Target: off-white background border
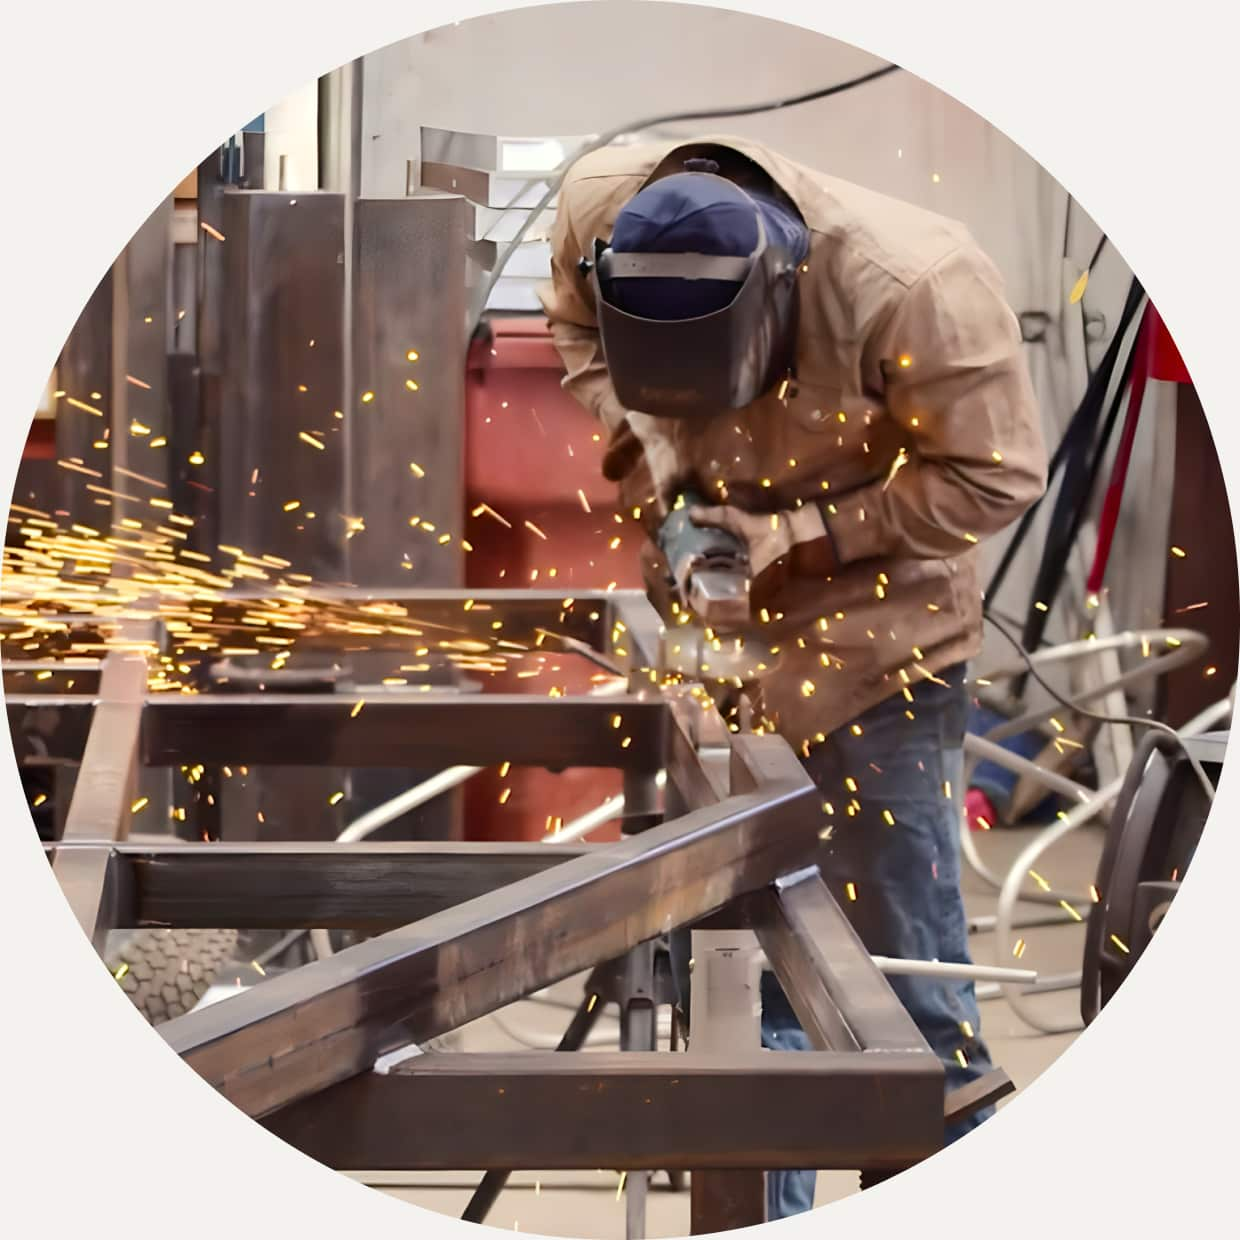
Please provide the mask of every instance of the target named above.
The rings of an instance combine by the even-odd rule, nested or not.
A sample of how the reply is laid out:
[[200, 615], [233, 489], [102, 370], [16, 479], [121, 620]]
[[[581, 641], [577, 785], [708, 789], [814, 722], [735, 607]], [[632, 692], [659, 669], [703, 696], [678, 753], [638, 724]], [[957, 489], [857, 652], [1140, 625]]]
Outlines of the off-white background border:
[[[0, 200], [0, 392], [5, 441], [0, 493], [11, 494], [21, 442], [55, 356], [98, 277], [151, 208], [217, 141], [314, 76], [401, 36], [515, 4], [342, 0], [83, 3], [16, 5], [8, 19], [0, 97], [6, 132]], [[1221, 452], [1231, 495], [1237, 494], [1237, 159], [1236, 6], [1192, 0], [1172, 4], [855, 0], [845, 3], [771, 2], [725, 6], [795, 21], [897, 61], [973, 107], [1044, 163], [1110, 235], [1162, 311], [1196, 380]], [[0, 1117], [0, 1231], [13, 1236], [441, 1237], [474, 1235], [467, 1225], [384, 1198], [312, 1164], [240, 1116], [176, 1061], [98, 965], [60, 898], [31, 829], [8, 751], [0, 759], [6, 817], [0, 832]], [[1229, 771], [1186, 889], [1136, 975], [1099, 1021], [1028, 1091], [976, 1135], [880, 1190], [777, 1225], [785, 1235], [1043, 1236], [1102, 1230], [1133, 1236], [1236, 1234], [1234, 1112], [1239, 1103], [1231, 1044], [1238, 1024], [1234, 959], [1237, 859], [1235, 774]], [[744, 99], [745, 82], [720, 82], [720, 99]], [[606, 47], [565, 49], [565, 55], [595, 55], [606, 73]], [[1202, 530], [1194, 554], [1209, 554], [1210, 530]]]

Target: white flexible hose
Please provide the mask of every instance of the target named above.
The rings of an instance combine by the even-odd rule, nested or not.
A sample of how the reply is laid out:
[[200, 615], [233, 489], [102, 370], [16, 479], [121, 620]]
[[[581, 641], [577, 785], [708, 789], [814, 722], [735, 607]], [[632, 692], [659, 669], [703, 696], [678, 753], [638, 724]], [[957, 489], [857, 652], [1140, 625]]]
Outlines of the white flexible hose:
[[[1132, 670], [1102, 685], [1092, 687], [1076, 699], [1083, 704], [1121, 688], [1166, 673], [1204, 653], [1208, 643], [1202, 635], [1189, 629], [1159, 629], [1143, 631], [1130, 630], [1106, 637], [1062, 643], [1028, 655], [1031, 662], [1040, 670], [1051, 665], [1069, 663], [1111, 652], [1139, 649], [1143, 651], [1161, 643], [1166, 649]], [[984, 748], [986, 759], [1037, 779], [1055, 789], [1060, 778], [1015, 755], [1001, 756], [992, 748], [998, 739], [1023, 732], [1065, 709], [1061, 703], [1030, 712], [989, 731], [983, 738], [966, 737], [965, 751], [980, 758]], [[997, 891], [1005, 881], [986, 866], [978, 852], [969, 823], [961, 818], [961, 856], [978, 877]], [[974, 683], [1008, 680], [1027, 674], [1029, 669], [1023, 659], [971, 678]], [[1073, 903], [1074, 897], [1055, 891], [1048, 893], [1039, 891], [1026, 897], [1040, 903], [1057, 903], [1061, 898]], [[1091, 795], [1092, 817], [1103, 812], [1118, 790], [1107, 801]], [[964, 781], [967, 788], [973, 764], [968, 764]]]
[[363, 815], [343, 830], [338, 836], [336, 842], [343, 844], [358, 842], [395, 819], [459, 785], [484, 768], [469, 766], [455, 766], [445, 770]]
[[[1022, 882], [1044, 853], [1069, 834], [1091, 819], [1118, 796], [1127, 774], [1107, 784], [1091, 801], [1075, 807], [1061, 820], [1040, 833], [1013, 863], [1001, 885], [995, 924], [996, 948], [999, 959], [1005, 958], [1012, 950], [1011, 934], [1015, 907], [1019, 900]], [[1018, 1016], [1037, 1031], [1048, 1034], [1075, 1032], [1083, 1027], [1079, 1019], [1065, 1024], [1044, 1021], [1033, 1012], [1026, 996], [1015, 985], [1000, 983], [1002, 994]], [[1181, 736], [1189, 737], [1201, 734], [1230, 714], [1231, 705], [1229, 697], [1209, 707], [1178, 731]]]

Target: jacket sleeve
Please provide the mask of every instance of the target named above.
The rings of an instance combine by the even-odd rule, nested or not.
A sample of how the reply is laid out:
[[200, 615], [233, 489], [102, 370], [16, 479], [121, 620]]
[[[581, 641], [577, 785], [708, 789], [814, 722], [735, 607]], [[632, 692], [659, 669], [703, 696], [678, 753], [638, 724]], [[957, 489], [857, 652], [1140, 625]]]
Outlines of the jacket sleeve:
[[907, 289], [899, 305], [870, 342], [870, 357], [880, 359], [889, 413], [904, 429], [909, 445], [884, 476], [824, 506], [837, 560], [844, 564], [873, 557], [944, 558], [965, 552], [974, 544], [1003, 530], [1041, 496], [1046, 486], [1047, 461], [1038, 411], [1016, 318], [1004, 299], [1000, 274], [978, 250], [963, 246], [950, 253]]
[[569, 182], [562, 188], [552, 231], [551, 280], [539, 293], [550, 327], [552, 340], [567, 370], [562, 386], [614, 434], [623, 426], [628, 413], [617, 399], [606, 368], [595, 314], [593, 292], [578, 266], [586, 253], [574, 230]]

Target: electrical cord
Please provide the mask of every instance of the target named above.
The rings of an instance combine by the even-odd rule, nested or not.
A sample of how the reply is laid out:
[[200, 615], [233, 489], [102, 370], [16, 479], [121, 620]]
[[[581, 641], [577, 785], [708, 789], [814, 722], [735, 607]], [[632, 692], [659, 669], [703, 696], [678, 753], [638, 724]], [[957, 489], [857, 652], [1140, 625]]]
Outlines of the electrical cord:
[[580, 159], [610, 144], [623, 135], [676, 123], [748, 116], [793, 107], [827, 98], [866, 84], [900, 70], [900, 65], [889, 64], [881, 68], [848, 80], [795, 96], [754, 104], [661, 115], [625, 124], [585, 143], [556, 169], [549, 179], [543, 178], [527, 181], [502, 211], [512, 210], [528, 190], [545, 181], [548, 189], [497, 257], [494, 267], [482, 287], [470, 317], [468, 337], [474, 335], [485, 311], [487, 303], [505, 267], [532, 227], [557, 194], [568, 173]]
[[1035, 663], [1017, 637], [991, 615], [986, 615], [985, 619], [1009, 642], [1025, 664], [1031, 677], [1042, 689], [1067, 710], [1101, 723], [1149, 729], [1165, 733], [1174, 739], [1192, 768], [1210, 802], [1214, 799], [1214, 786], [1196, 756], [1191, 752], [1178, 731], [1162, 721], [1134, 716], [1110, 715], [1090, 710], [1065, 697], [1052, 687], [1040, 673]]

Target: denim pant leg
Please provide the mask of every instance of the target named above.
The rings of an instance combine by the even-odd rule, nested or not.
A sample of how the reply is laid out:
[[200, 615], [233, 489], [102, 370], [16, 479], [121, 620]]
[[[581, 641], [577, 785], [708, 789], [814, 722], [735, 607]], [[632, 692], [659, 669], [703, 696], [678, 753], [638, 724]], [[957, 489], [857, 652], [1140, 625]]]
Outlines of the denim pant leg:
[[[801, 1028], [787, 998], [772, 973], [764, 973], [761, 985], [762, 1011], [762, 1044], [766, 1049], [776, 1051], [808, 1051], [814, 1048]], [[779, 1169], [766, 1172], [767, 1219], [774, 1220], [809, 1211], [813, 1208], [817, 1174], [816, 1170]]]
[[[963, 666], [940, 673], [943, 683], [923, 682], [911, 688], [912, 703], [902, 695], [879, 705], [858, 720], [860, 735], [843, 728], [811, 753], [804, 763], [823, 795], [830, 832], [819, 861], [824, 878], [870, 953], [892, 957], [970, 963], [966, 920], [960, 888], [960, 830], [963, 790], [963, 741], [967, 704]], [[984, 1075], [992, 1066], [987, 1048], [980, 1038], [980, 1020], [973, 982], [894, 976], [889, 983], [944, 1066], [948, 1090]], [[989, 1107], [946, 1133], [949, 1143], [993, 1114]]]

